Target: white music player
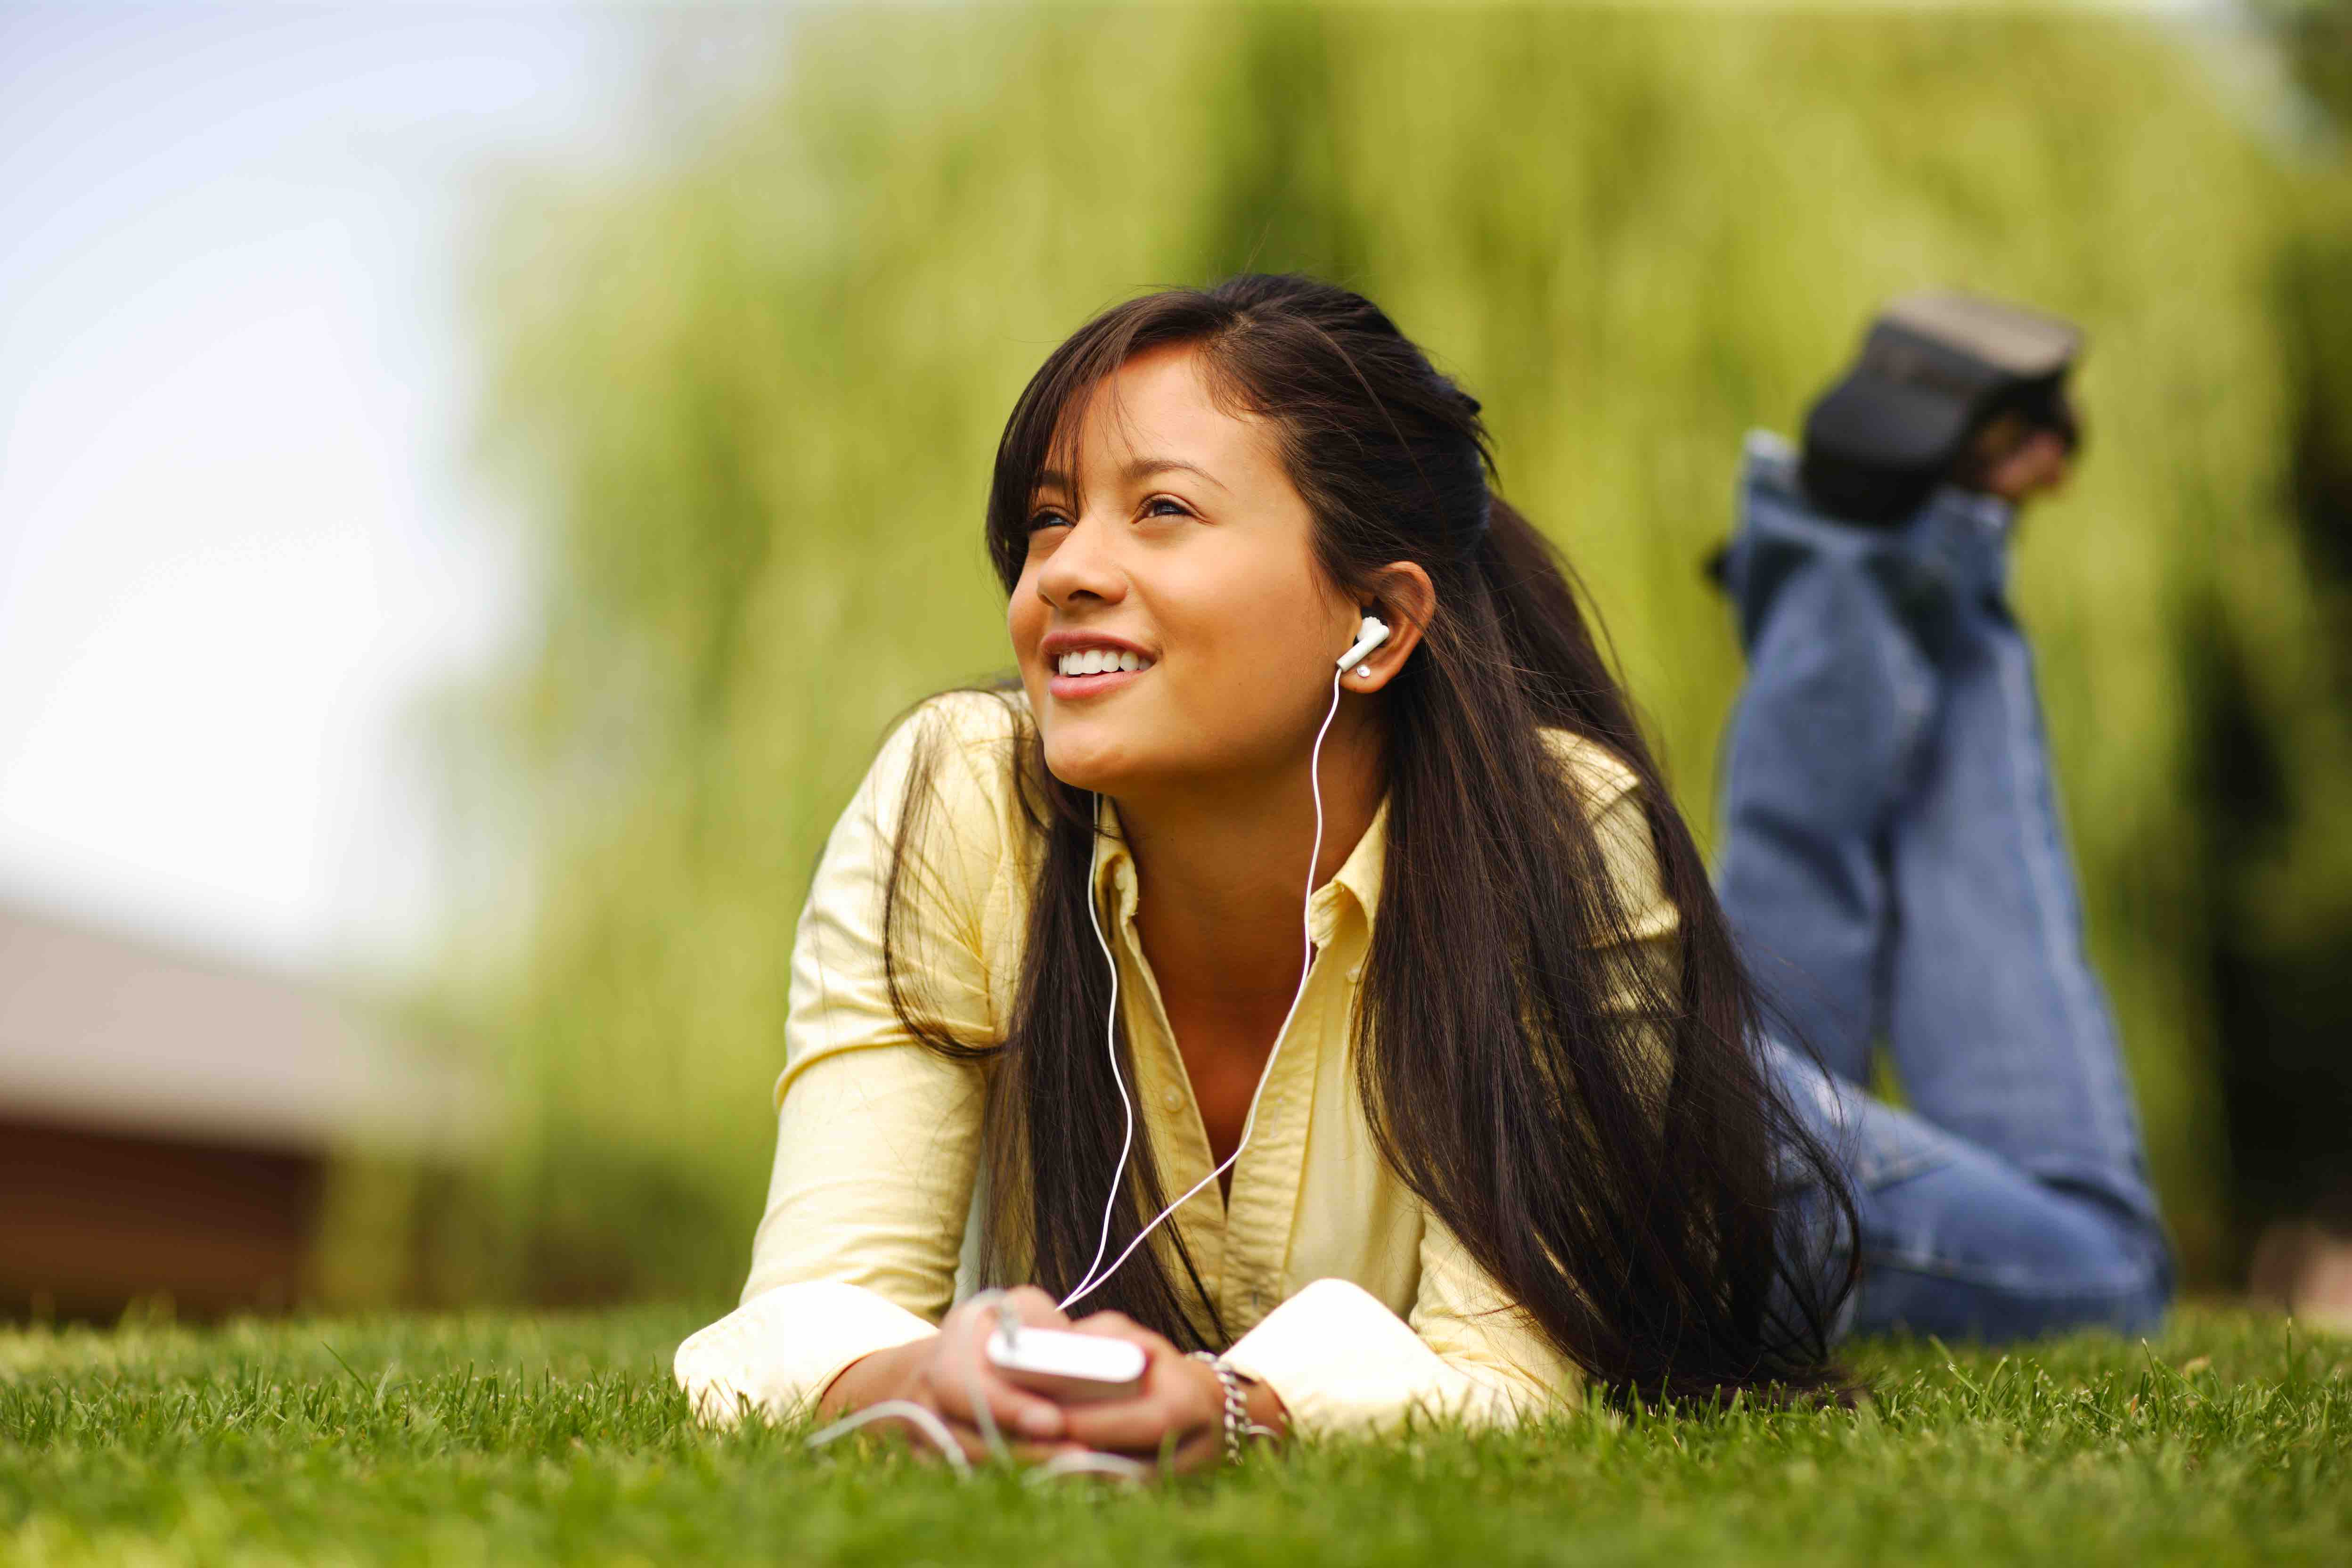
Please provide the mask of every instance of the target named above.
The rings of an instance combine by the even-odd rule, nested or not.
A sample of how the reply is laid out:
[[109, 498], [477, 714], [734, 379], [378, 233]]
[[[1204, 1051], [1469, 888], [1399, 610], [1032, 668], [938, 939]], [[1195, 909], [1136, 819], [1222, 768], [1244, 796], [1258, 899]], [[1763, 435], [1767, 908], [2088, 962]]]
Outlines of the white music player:
[[1008, 1326], [987, 1336], [986, 1352], [990, 1363], [1017, 1385], [1068, 1405], [1104, 1402], [1137, 1394], [1148, 1363], [1142, 1348], [1128, 1341], [1044, 1329]]

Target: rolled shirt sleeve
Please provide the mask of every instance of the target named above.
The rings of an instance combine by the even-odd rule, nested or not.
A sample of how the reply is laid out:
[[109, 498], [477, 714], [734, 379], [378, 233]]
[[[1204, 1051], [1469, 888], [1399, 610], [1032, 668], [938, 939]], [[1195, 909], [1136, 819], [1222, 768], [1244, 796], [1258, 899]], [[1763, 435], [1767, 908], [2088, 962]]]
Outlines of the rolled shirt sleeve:
[[1432, 1215], [1424, 1220], [1419, 1289], [1408, 1318], [1402, 1318], [1356, 1283], [1339, 1279], [1317, 1279], [1285, 1300], [1233, 1346], [1226, 1358], [1237, 1372], [1266, 1384], [1282, 1399], [1293, 1428], [1305, 1435], [1364, 1435], [1391, 1431], [1414, 1417], [1455, 1422], [1474, 1427], [1507, 1425], [1582, 1403], [1580, 1370], [1555, 1351], [1535, 1325]]
[[979, 923], [1003, 845], [970, 752], [987, 737], [991, 698], [962, 692], [929, 702], [888, 739], [829, 838], [795, 931], [772, 1179], [740, 1307], [681, 1343], [673, 1368], [700, 1419], [730, 1420], [746, 1403], [775, 1418], [804, 1410], [853, 1361], [929, 1333], [950, 1302], [975, 1179], [984, 1087], [982, 1068], [932, 1052], [900, 1021], [882, 964], [883, 894], [911, 771], [928, 758], [921, 813], [900, 878], [900, 976], [919, 1011], [953, 1037], [979, 1044], [996, 1036]]

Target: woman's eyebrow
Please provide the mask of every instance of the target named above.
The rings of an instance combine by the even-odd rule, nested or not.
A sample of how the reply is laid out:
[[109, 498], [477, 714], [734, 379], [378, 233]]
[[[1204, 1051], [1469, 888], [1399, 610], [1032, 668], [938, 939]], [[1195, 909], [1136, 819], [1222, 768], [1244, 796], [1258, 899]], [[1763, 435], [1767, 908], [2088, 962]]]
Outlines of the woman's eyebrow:
[[[1196, 465], [1174, 458], [1145, 456], [1133, 459], [1120, 470], [1118, 477], [1129, 484], [1168, 471], [1182, 471], [1193, 474], [1222, 489], [1229, 489], [1213, 475]], [[1055, 489], [1068, 494], [1071, 488], [1068, 476], [1061, 470], [1049, 468], [1039, 471], [1038, 482], [1039, 489]]]

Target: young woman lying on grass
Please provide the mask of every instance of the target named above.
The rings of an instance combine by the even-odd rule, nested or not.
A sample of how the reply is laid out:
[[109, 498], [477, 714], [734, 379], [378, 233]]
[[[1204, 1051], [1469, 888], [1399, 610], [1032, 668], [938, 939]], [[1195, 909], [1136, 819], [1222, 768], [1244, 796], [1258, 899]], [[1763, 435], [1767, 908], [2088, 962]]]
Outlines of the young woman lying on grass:
[[[931, 698], [890, 739], [829, 840], [796, 936], [774, 1178], [741, 1307], [680, 1346], [677, 1374], [706, 1418], [916, 1405], [975, 1455], [994, 1426], [1040, 1458], [1084, 1448], [1199, 1464], [1217, 1458], [1235, 1415], [1275, 1435], [1386, 1428], [1416, 1410], [1478, 1424], [1513, 1421], [1600, 1396], [1720, 1397], [1830, 1390], [1834, 1333], [1886, 1321], [1841, 1308], [1882, 1237], [1872, 1184], [1933, 1189], [1962, 1144], [1853, 1095], [1767, 1038], [1726, 917], [1553, 548], [1496, 493], [1479, 406], [1360, 295], [1303, 279], [1250, 276], [1115, 307], [1055, 350], [1022, 395], [1000, 445], [985, 530], [1007, 605], [1018, 683]], [[1939, 1217], [1957, 1202], [1991, 1262], [2068, 1249], [2105, 1211], [2015, 1171], [2011, 1193], [1979, 1183], [1901, 1209], [1900, 1257], [1942, 1267]], [[1139, 1393], [1104, 1404], [1057, 1403], [1009, 1382], [982, 1352], [1000, 1312], [1135, 1343], [1147, 1358]], [[1340, 668], [1371, 616], [1390, 635]]]

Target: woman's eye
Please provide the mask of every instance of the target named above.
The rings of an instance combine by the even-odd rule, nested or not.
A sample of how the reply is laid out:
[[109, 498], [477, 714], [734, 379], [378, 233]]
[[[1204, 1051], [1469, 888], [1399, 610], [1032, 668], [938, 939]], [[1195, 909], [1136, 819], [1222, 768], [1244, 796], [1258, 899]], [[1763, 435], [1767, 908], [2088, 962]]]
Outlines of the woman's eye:
[[1033, 534], [1045, 529], [1066, 524], [1067, 519], [1050, 511], [1041, 511], [1032, 515], [1027, 523], [1027, 531]]
[[[1171, 515], [1189, 515], [1189, 510], [1181, 502], [1165, 496], [1153, 498], [1145, 503], [1144, 516]], [[1173, 509], [1169, 512], [1161, 512], [1156, 510], [1162, 507]]]

